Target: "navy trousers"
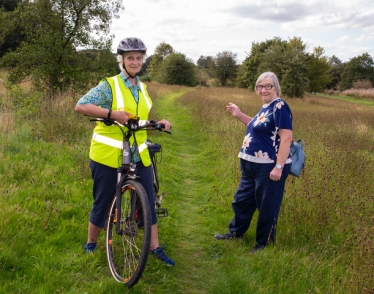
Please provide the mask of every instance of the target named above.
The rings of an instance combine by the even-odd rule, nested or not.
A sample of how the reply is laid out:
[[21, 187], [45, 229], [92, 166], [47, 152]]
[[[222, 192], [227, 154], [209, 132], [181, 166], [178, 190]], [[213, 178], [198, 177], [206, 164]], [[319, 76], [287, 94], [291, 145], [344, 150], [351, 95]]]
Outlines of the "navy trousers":
[[[117, 174], [117, 169], [99, 163], [94, 161], [90, 160], [90, 166], [92, 174], [93, 184], [93, 196], [94, 200], [90, 215], [90, 222], [98, 227], [103, 228], [105, 224], [105, 219], [112, 199], [116, 192]], [[153, 181], [152, 166], [145, 167], [141, 162], [137, 162], [137, 175], [141, 177], [140, 181], [143, 186], [144, 187], [149, 199], [151, 212], [152, 224], [157, 224], [157, 218], [155, 208], [154, 198]]]
[[251, 162], [241, 159], [240, 164], [242, 174], [240, 182], [232, 203], [232, 207], [235, 214], [229, 226], [229, 231], [238, 236], [242, 236], [249, 228], [253, 215], [257, 208], [259, 212], [257, 221], [256, 236], [257, 245], [265, 246], [275, 241], [277, 221], [281, 205], [284, 192], [285, 182], [289, 173], [290, 168], [290, 164], [286, 164], [283, 169], [280, 181], [272, 181], [269, 174], [276, 164], [263, 164]]

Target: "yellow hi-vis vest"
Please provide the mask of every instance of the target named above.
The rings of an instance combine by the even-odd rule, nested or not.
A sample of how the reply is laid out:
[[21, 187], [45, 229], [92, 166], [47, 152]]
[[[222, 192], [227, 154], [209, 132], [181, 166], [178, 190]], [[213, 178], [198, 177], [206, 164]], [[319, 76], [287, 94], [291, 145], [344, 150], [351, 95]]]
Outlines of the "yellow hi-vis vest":
[[[123, 134], [117, 125], [108, 126], [98, 121], [93, 133], [93, 136], [91, 141], [90, 154], [90, 159], [110, 167], [116, 168], [122, 165], [122, 155], [121, 151], [123, 143]], [[137, 104], [130, 90], [124, 84], [119, 74], [117, 75], [106, 79], [110, 86], [112, 91], [112, 103], [111, 110], [117, 110], [130, 109], [134, 111], [134, 114], [140, 118], [139, 125], [142, 125], [146, 123], [148, 119], [148, 115], [152, 106], [152, 102], [146, 90], [146, 86], [140, 82], [139, 100]], [[141, 130], [136, 132], [135, 133], [135, 139], [137, 144], [140, 157], [144, 166], [149, 166], [151, 162], [146, 143], [147, 137], [147, 130]], [[130, 146], [134, 145], [134, 136], [131, 136], [130, 141]]]

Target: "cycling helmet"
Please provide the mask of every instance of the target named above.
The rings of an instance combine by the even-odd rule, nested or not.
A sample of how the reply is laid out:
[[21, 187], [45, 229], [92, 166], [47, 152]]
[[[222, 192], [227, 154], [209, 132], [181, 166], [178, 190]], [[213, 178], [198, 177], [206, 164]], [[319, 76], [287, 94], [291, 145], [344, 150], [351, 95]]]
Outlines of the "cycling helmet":
[[147, 49], [145, 45], [139, 38], [131, 37], [130, 38], [126, 38], [120, 41], [120, 42], [117, 48], [117, 52], [118, 54], [122, 54], [126, 52], [132, 52], [136, 51], [141, 52], [144, 54], [145, 54]]

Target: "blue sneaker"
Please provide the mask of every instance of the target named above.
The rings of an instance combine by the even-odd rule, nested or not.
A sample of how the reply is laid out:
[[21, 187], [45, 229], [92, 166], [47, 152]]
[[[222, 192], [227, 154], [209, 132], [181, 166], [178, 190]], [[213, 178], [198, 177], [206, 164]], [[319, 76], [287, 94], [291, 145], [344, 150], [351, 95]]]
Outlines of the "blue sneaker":
[[169, 266], [174, 266], [175, 264], [175, 262], [164, 253], [164, 247], [160, 247], [156, 248], [158, 249], [150, 250], [150, 254], [154, 256], [162, 262]]
[[95, 251], [97, 243], [87, 243], [83, 246], [83, 250], [87, 253], [93, 253]]

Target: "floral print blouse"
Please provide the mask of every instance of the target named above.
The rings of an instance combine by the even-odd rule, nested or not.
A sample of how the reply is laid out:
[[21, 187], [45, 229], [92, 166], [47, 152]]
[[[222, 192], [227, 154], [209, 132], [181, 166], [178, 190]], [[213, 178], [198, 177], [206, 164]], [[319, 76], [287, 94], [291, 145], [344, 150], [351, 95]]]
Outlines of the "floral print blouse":
[[279, 149], [280, 139], [278, 132], [279, 129], [287, 129], [292, 130], [292, 113], [287, 103], [279, 98], [277, 98], [268, 104], [264, 104], [260, 110], [247, 126], [246, 134], [244, 138], [243, 143], [238, 156], [240, 158], [251, 162], [262, 163], [275, 163], [277, 155]]

